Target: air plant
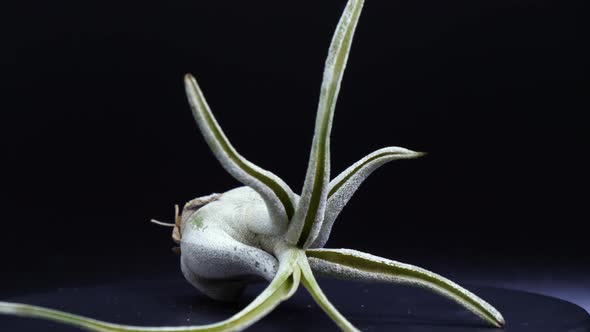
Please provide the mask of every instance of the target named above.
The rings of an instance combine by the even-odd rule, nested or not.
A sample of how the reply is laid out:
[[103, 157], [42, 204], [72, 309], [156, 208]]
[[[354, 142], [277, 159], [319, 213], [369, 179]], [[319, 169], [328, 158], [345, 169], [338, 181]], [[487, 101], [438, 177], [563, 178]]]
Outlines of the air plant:
[[319, 305], [343, 331], [358, 331], [327, 299], [315, 278], [316, 274], [335, 278], [362, 281], [401, 283], [423, 287], [453, 300], [494, 326], [501, 327], [505, 323], [502, 315], [488, 303], [448, 279], [421, 268], [349, 249], [324, 249], [336, 217], [365, 179], [379, 167], [393, 160], [420, 157], [421, 153], [398, 147], [387, 147], [369, 154], [330, 181], [330, 134], [335, 106], [354, 33], [363, 5], [364, 0], [349, 0], [333, 37], [325, 66], [310, 158], [301, 196], [295, 194], [287, 184], [276, 175], [253, 164], [240, 155], [230, 143], [212, 113], [194, 77], [186, 74], [185, 83], [190, 105], [201, 132], [215, 156], [226, 170], [245, 186], [222, 193], [198, 198], [187, 203], [180, 214], [177, 207], [173, 238], [180, 246], [176, 248], [181, 255], [181, 270], [188, 281], [209, 297], [220, 300], [231, 300], [239, 296], [247, 284], [264, 279], [270, 282], [266, 289], [241, 311], [226, 320], [208, 325], [172, 327], [140, 327], [108, 323], [59, 311], [23, 304], [0, 302], [0, 313], [46, 319], [92, 331], [113, 332], [172, 331], [180, 332], [199, 331], [231, 331], [245, 329], [267, 314], [280, 303], [291, 297], [301, 282]]

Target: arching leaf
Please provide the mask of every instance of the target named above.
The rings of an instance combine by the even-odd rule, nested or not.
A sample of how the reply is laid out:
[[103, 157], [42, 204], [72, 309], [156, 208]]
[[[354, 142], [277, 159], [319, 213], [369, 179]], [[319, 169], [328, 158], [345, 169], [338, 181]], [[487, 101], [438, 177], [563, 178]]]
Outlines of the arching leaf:
[[330, 182], [329, 186], [328, 201], [323, 224], [317, 237], [311, 247], [320, 248], [324, 246], [329, 238], [333, 224], [341, 211], [363, 182], [370, 174], [383, 165], [394, 160], [416, 158], [425, 154], [398, 147], [386, 147], [371, 153], [349, 167]]
[[300, 270], [297, 260], [297, 255], [293, 254], [290, 258], [282, 262], [274, 279], [264, 291], [252, 302], [238, 313], [228, 319], [218, 323], [199, 326], [159, 327], [143, 327], [114, 324], [64, 312], [31, 305], [5, 302], [0, 302], [0, 314], [14, 315], [18, 316], [43, 319], [77, 327], [88, 331], [105, 332], [203, 332], [240, 331], [251, 325], [266, 315], [282, 302], [292, 296], [298, 287], [300, 280]]
[[313, 249], [305, 251], [313, 271], [320, 274], [337, 278], [362, 281], [375, 281], [408, 284], [414, 286], [419, 286], [435, 292], [453, 300], [495, 326], [500, 327], [505, 324], [503, 317], [494, 307], [474, 294], [446, 278], [424, 269], [353, 250], [345, 249]]
[[347, 4], [341, 17], [332, 40], [325, 66], [315, 126], [315, 130], [309, 162], [301, 198], [297, 207], [294, 219], [289, 227], [288, 240], [300, 247], [308, 247], [319, 232], [324, 216], [328, 192], [328, 184], [330, 176], [330, 135], [335, 107], [354, 34], [364, 2], [363, 0], [350, 0]]
[[224, 168], [239, 181], [257, 191], [265, 201], [271, 217], [284, 232], [294, 212], [296, 198], [289, 186], [276, 175], [253, 164], [240, 155], [230, 143], [213, 115], [195, 78], [190, 75], [185, 75], [185, 82], [186, 90], [193, 114], [208, 145]]

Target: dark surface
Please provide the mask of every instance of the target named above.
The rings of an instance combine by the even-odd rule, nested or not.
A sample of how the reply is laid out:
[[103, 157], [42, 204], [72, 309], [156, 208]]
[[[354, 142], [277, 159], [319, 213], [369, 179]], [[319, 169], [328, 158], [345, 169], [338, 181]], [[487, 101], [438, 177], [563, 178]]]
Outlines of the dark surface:
[[[180, 325], [209, 323], [219, 321], [238, 311], [259, 293], [264, 286], [259, 284], [250, 288], [237, 304], [224, 304], [210, 300], [196, 291], [179, 275], [166, 275], [155, 279], [139, 281], [132, 280], [78, 288], [58, 289], [53, 291], [14, 296], [9, 300], [41, 305], [85, 315], [112, 322], [141, 325]], [[416, 288], [379, 284], [366, 284], [321, 280], [321, 284], [329, 298], [351, 322], [364, 331], [396, 331], [400, 332], [441, 331], [447, 332], [496, 331], [459, 306], [429, 292]], [[497, 307], [508, 321], [504, 331], [519, 332], [583, 332], [590, 331], [590, 316], [581, 308], [568, 302], [545, 296], [519, 291], [488, 287], [467, 287]], [[338, 330], [301, 287], [296, 295], [254, 326], [253, 331], [309, 331]], [[72, 328], [41, 321], [0, 316], [0, 331], [79, 331]]]

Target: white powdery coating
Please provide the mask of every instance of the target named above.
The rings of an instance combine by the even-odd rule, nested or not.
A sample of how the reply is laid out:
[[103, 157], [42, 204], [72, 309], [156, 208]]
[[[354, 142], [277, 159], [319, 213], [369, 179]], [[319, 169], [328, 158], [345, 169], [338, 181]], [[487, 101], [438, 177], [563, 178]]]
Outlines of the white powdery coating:
[[[327, 57], [324, 72], [323, 82], [332, 82], [334, 77], [335, 72], [334, 68], [337, 62], [337, 57], [343, 55], [344, 57], [342, 63], [345, 68], [349, 57], [349, 47], [343, 54], [336, 52], [336, 50], [342, 48], [347, 32], [350, 28], [351, 37], [354, 33], [358, 22], [357, 21], [364, 4], [364, 0], [357, 0], [355, 1], [349, 1], [340, 19], [339, 23], [331, 41], [330, 50]], [[337, 86], [336, 89], [339, 90], [344, 68], [341, 71], [337, 72], [336, 82]]]
[[[261, 229], [271, 226], [272, 222], [269, 218], [264, 201], [255, 191], [248, 187], [241, 187], [222, 194], [214, 201], [202, 207], [193, 213], [183, 213], [181, 249], [181, 257], [182, 271], [189, 282], [209, 296], [220, 299], [229, 299], [239, 295], [239, 288], [249, 282], [265, 279], [269, 281], [276, 275], [278, 260], [269, 252], [280, 239], [260, 235], [249, 228]], [[224, 280], [228, 292], [223, 292]]]
[[272, 279], [276, 270], [277, 263], [275, 258], [263, 250], [256, 247], [244, 244], [236, 240], [220, 228], [212, 226], [205, 229], [189, 233], [185, 232], [181, 244], [181, 259], [185, 262], [192, 272], [200, 276], [211, 279], [233, 279], [251, 276], [259, 276], [268, 280]]
[[[330, 176], [330, 136], [335, 108], [341, 85], [342, 77], [348, 61], [352, 40], [364, 2], [363, 0], [352, 0], [347, 3], [332, 39], [325, 64], [312, 146], [305, 182], [295, 216], [289, 227], [286, 238], [290, 243], [294, 244], [299, 241], [300, 235], [304, 227], [306, 216], [309, 212], [309, 203], [316, 181], [322, 181], [322, 188], [316, 214], [309, 234], [303, 246], [305, 248], [311, 247], [316, 238], [321, 231], [326, 209], [328, 188], [328, 183]], [[317, 178], [316, 169], [322, 140], [325, 140], [324, 173], [321, 179]]]
[[229, 156], [215, 136], [213, 131], [209, 124], [204, 118], [207, 113], [220, 134], [227, 143], [228, 147], [240, 161], [255, 171], [269, 178], [284, 190], [294, 205], [294, 194], [288, 185], [277, 176], [270, 172], [261, 168], [247, 160], [238, 153], [228, 140], [209, 108], [201, 91], [195, 79], [192, 76], [185, 79], [186, 92], [196, 120], [200, 130], [210, 148], [225, 170], [242, 183], [257, 191], [262, 197], [267, 206], [268, 212], [277, 226], [272, 229], [268, 229], [271, 235], [282, 233], [286, 230], [288, 221], [285, 207], [272, 189], [248, 173], [243, 169], [233, 160]]
[[0, 313], [10, 315], [23, 315], [22, 310], [20, 310], [21, 306], [22, 308], [23, 306], [19, 304], [7, 303], [0, 302]]
[[291, 221], [287, 232], [285, 238], [289, 243], [293, 244], [297, 243], [304, 226], [306, 217], [309, 212], [309, 205], [313, 189], [313, 181], [323, 181], [321, 196], [316, 212], [315, 218], [307, 240], [304, 247], [313, 241], [320, 231], [323, 221], [327, 204], [327, 197], [329, 180], [330, 158], [329, 150], [327, 153], [324, 168], [327, 174], [321, 179], [315, 179], [316, 175], [316, 168], [311, 166], [316, 164], [317, 158], [317, 153], [315, 153], [316, 146], [313, 146], [310, 161], [302, 194], [298, 201], [297, 207], [294, 216]]
[[[452, 299], [461, 304], [474, 313], [479, 316], [481, 316], [474, 306], [466, 302], [447, 290], [435, 284], [413, 277], [389, 274], [385, 274], [363, 270], [332, 262], [325, 261], [320, 258], [313, 257], [309, 257], [309, 262], [312, 270], [322, 276], [346, 280], [362, 281], [367, 282], [387, 282], [405, 284], [416, 286], [428, 289]], [[412, 265], [394, 261], [354, 250], [348, 249], [314, 249], [315, 252], [334, 252], [390, 266], [412, 272], [415, 272], [438, 280], [454, 290], [468, 297], [483, 307], [494, 316], [497, 321], [503, 323], [504, 320], [501, 314], [491, 305], [474, 294], [450, 280], [432, 272]]]
[[[234, 206], [232, 214], [234, 215], [236, 220], [241, 219], [240, 224], [235, 226], [241, 229], [245, 223], [249, 232], [244, 231], [244, 234], [250, 234], [277, 235], [279, 236], [284, 234], [284, 228], [277, 224], [273, 219], [269, 217], [268, 207], [260, 194], [251, 188], [247, 187], [243, 187], [230, 191], [225, 194], [225, 200], [231, 200]], [[294, 194], [293, 201], [297, 202], [300, 198]]]
[[[288, 221], [285, 209], [282, 203], [275, 194], [273, 190], [255, 178], [245, 172], [228, 158], [225, 162], [220, 160], [225, 170], [236, 178], [240, 182], [256, 191], [260, 196], [262, 198], [265, 205], [265, 213], [269, 214], [269, 218], [264, 218], [271, 220], [272, 227], [266, 228], [259, 230], [265, 232], [261, 234], [276, 235], [283, 234], [287, 228]], [[258, 172], [274, 180], [283, 188], [288, 187], [281, 179], [269, 172], [261, 169], [257, 169]], [[256, 169], [257, 167], [253, 164], [245, 160], [246, 164]], [[295, 195], [290, 195], [292, 203], [294, 201], [293, 196]], [[290, 193], [290, 189], [285, 192]]]
[[181, 270], [187, 281], [205, 295], [216, 300], [223, 301], [234, 301], [243, 293], [244, 289], [248, 283], [248, 281], [244, 279], [237, 280], [213, 279], [209, 279], [198, 275], [192, 272], [184, 259], [181, 259]]
[[[318, 236], [313, 243], [311, 247], [316, 248], [324, 247], [329, 238], [334, 222], [342, 210], [360, 186], [370, 174], [383, 165], [393, 160], [413, 158], [419, 154], [415, 152], [401, 147], [386, 147], [371, 153], [349, 167], [330, 182], [329, 188], [330, 192], [334, 186], [352, 173], [354, 174], [328, 199], [324, 220]], [[361, 167], [354, 173], [357, 168], [368, 160], [382, 154], [386, 155], [372, 160]]]

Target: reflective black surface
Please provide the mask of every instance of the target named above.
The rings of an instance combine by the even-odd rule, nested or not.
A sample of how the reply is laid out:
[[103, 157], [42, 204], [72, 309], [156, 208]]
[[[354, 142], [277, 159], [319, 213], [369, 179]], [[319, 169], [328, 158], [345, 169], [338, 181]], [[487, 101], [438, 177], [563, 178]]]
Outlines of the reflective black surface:
[[[259, 293], [264, 286], [260, 284], [249, 288], [239, 302], [234, 304], [225, 304], [213, 301], [200, 294], [179, 275], [171, 274], [148, 280], [131, 280], [74, 288], [58, 289], [18, 296], [13, 296], [10, 300], [52, 307], [112, 322], [149, 326], [201, 324], [219, 321], [238, 311]], [[446, 332], [497, 331], [454, 303], [424, 290], [402, 286], [379, 284], [365, 284], [321, 279], [320, 283], [331, 300], [351, 322], [364, 331], [396, 331], [403, 332], [442, 331]], [[491, 287], [469, 286], [467, 287], [497, 307], [505, 316], [507, 324], [503, 331], [520, 332], [566, 332], [581, 332], [590, 331], [590, 316], [582, 308], [562, 300], [526, 292]], [[336, 327], [314, 302], [302, 287], [292, 299], [282, 304], [268, 316], [252, 327], [252, 331], [337, 331]], [[27, 319], [0, 317], [0, 331], [75, 331], [79, 330], [51, 323]]]

